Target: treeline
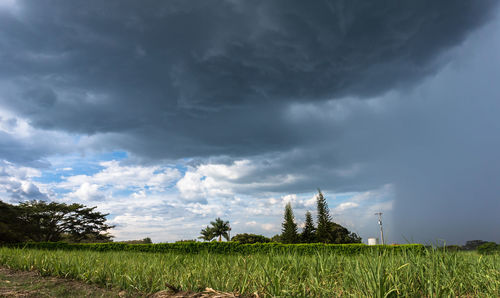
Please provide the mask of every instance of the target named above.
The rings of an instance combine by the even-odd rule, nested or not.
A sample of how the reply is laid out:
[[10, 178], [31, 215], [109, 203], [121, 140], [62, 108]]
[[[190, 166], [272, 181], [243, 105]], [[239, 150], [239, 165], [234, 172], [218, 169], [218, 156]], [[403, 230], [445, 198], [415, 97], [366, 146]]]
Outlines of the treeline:
[[469, 240], [471, 241], [467, 241], [465, 245], [461, 246], [457, 245], [446, 245], [442, 247], [438, 247], [438, 249], [442, 249], [448, 251], [469, 251], [476, 250], [478, 253], [483, 254], [487, 254], [500, 253], [500, 244], [494, 243], [496, 242], [491, 242], [480, 240]]
[[282, 234], [275, 239], [282, 243], [321, 243], [336, 244], [357, 243], [361, 243], [361, 238], [355, 233], [351, 232], [346, 228], [332, 221], [327, 202], [321, 191], [319, 190], [316, 198], [317, 216], [317, 224], [315, 227], [311, 213], [308, 210], [305, 215], [305, 224], [301, 233], [298, 232], [298, 228], [294, 216], [291, 203], [286, 204], [284, 212], [284, 220], [282, 224]]
[[144, 238], [139, 240], [133, 240], [119, 241], [116, 243], [133, 244], [151, 244], [152, 242], [151, 238], [149, 237]]
[[481, 254], [500, 254], [500, 244], [498, 244], [494, 242], [487, 242], [477, 247], [477, 252]]
[[333, 221], [328, 208], [328, 204], [320, 189], [316, 197], [317, 219], [317, 224], [315, 227], [311, 212], [307, 211], [305, 218], [305, 224], [303, 230], [299, 233], [293, 212], [291, 203], [286, 204], [285, 209], [282, 227], [282, 233], [271, 238], [260, 235], [243, 233], [230, 238], [229, 235], [231, 228], [228, 221], [217, 218], [208, 226], [200, 231], [201, 236], [197, 238], [207, 241], [211, 241], [215, 238], [220, 242], [224, 238], [228, 241], [237, 241], [244, 244], [276, 242], [286, 244], [309, 243], [344, 244], [351, 243], [361, 243], [361, 239], [356, 233], [352, 233], [346, 228]]
[[17, 205], [10, 204], [0, 201], [0, 243], [10, 243], [31, 241], [38, 242], [51, 242], [64, 241], [76, 243], [87, 242], [106, 242], [111, 241], [112, 236], [107, 231], [115, 226], [106, 225], [106, 214], [95, 211], [95, 207], [87, 207], [81, 204], [69, 204], [53, 202], [49, 203], [42, 201], [33, 201], [23, 202]]
[[244, 244], [276, 242], [286, 244], [311, 243], [340, 244], [361, 243], [361, 238], [355, 233], [351, 232], [346, 228], [337, 223], [333, 222], [332, 218], [330, 214], [327, 202], [321, 191], [318, 188], [318, 194], [316, 198], [317, 216], [317, 224], [315, 227], [311, 212], [307, 211], [305, 215], [305, 224], [303, 229], [299, 234], [298, 227], [293, 212], [291, 203], [286, 204], [284, 212], [284, 220], [282, 224], [282, 233], [269, 238], [261, 235], [251, 234], [239, 234], [230, 239], [229, 234], [231, 230], [229, 222], [218, 218], [211, 222], [210, 225], [200, 231], [201, 236], [197, 238], [207, 241], [211, 241], [216, 237], [220, 243], [223, 237], [228, 241], [237, 241]]

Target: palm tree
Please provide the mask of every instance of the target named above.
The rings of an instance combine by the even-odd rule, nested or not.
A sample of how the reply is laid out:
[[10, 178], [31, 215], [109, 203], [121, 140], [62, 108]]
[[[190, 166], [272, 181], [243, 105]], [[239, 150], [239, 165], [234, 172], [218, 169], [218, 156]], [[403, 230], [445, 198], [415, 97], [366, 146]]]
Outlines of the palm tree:
[[211, 228], [208, 226], [204, 229], [202, 229], [200, 233], [203, 236], [197, 237], [205, 241], [210, 241], [215, 237], [213, 232]]
[[216, 219], [210, 223], [213, 226], [209, 229], [212, 231], [214, 237], [219, 237], [218, 242], [222, 241], [222, 236], [227, 240], [229, 241], [229, 232], [230, 230], [229, 221], [223, 221], [222, 219], [218, 218]]

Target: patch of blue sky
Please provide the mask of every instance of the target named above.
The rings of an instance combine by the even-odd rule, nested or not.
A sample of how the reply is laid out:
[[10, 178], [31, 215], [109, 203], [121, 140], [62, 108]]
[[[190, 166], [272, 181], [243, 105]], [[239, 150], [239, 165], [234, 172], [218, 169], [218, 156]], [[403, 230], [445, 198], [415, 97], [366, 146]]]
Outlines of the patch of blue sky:
[[48, 183], [58, 183], [63, 181], [64, 180], [62, 176], [57, 171], [53, 171], [47, 170], [46, 171], [42, 171], [41, 176], [37, 177], [34, 177], [32, 180], [36, 182], [47, 184]]
[[128, 156], [127, 152], [123, 151], [113, 151], [97, 154], [89, 154], [83, 155], [79, 154], [75, 154], [53, 157], [49, 160], [52, 165], [50, 169], [43, 170], [41, 176], [33, 179], [35, 181], [43, 183], [62, 182], [66, 177], [78, 175], [86, 175], [90, 176], [101, 171], [104, 167], [100, 165], [101, 162], [115, 160], [119, 161], [127, 158]]
[[65, 176], [65, 177], [69, 176], [82, 175], [87, 175], [89, 176], [99, 172], [103, 169], [105, 168], [101, 166], [101, 165], [93, 163], [83, 163], [79, 164], [75, 164], [70, 167], [70, 169], [64, 169], [64, 168], [58, 171], [59, 172], [61, 176]]
[[333, 207], [339, 204], [350, 201], [351, 199], [357, 195], [361, 194], [360, 193], [354, 192], [351, 192], [347, 193], [342, 193], [334, 194], [327, 196], [325, 193], [324, 195], [326, 198], [329, 204]]
[[173, 167], [176, 168], [182, 175], [183, 177], [188, 170], [188, 167], [182, 164], [177, 164]]
[[104, 168], [98, 164], [91, 162], [82, 161], [81, 163], [76, 164], [74, 163], [62, 168], [55, 168], [49, 169], [42, 171], [41, 176], [33, 179], [35, 181], [43, 183], [47, 183], [60, 182], [64, 181], [66, 177], [78, 175], [92, 175], [100, 171]]
[[106, 161], [115, 160], [119, 161], [128, 158], [128, 153], [125, 151], [110, 151], [112, 152], [107, 152], [95, 155], [95, 159], [98, 161]]
[[116, 197], [128, 197], [132, 195], [134, 193], [141, 190], [140, 188], [128, 188], [126, 189], [113, 189], [113, 196]]
[[[121, 215], [118, 213], [109, 213], [106, 217], [106, 219], [112, 221], [110, 220], [114, 220], [117, 216]], [[123, 225], [118, 224], [114, 223], [116, 224], [113, 224], [117, 226], [114, 228], [119, 227]]]
[[145, 191], [146, 196], [160, 193], [165, 195], [170, 194], [177, 194], [178, 190], [173, 186], [175, 186], [175, 182], [168, 185], [166, 185], [160, 188], [156, 187], [153, 188], [147, 185], [143, 187], [130, 187], [123, 189], [118, 189], [114, 188], [112, 189], [114, 198], [115, 197], [129, 197], [135, 193], [137, 193], [141, 191]]

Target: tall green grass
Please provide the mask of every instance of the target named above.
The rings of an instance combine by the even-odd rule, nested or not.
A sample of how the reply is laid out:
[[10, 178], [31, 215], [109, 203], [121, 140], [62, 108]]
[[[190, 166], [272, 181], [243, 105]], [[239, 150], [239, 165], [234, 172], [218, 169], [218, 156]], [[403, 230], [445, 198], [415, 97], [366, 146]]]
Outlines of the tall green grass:
[[197, 254], [122, 252], [112, 252], [43, 250], [0, 248], [0, 265], [25, 270], [38, 270], [41, 274], [73, 278], [101, 285], [150, 293], [166, 289], [166, 282], [183, 290], [199, 291], [209, 287], [217, 290], [247, 294], [257, 293], [261, 296], [306, 296], [327, 297], [345, 295], [378, 297], [405, 296], [421, 297], [464, 296], [500, 296], [500, 255], [481, 256], [473, 252], [445, 252], [433, 250], [417, 254], [410, 252], [398, 252], [368, 253], [349, 256], [337, 254], [318, 253], [314, 255], [280, 254], [227, 255], [204, 253]]
[[355, 254], [371, 252], [393, 251], [396, 252], [404, 251], [423, 252], [426, 248], [420, 244], [388, 245], [376, 245], [370, 246], [358, 243], [354, 244], [330, 244], [318, 243], [298, 244], [264, 243], [244, 244], [237, 242], [192, 242], [170, 243], [146, 244], [129, 244], [112, 242], [108, 243], [76, 243], [54, 242], [27, 242], [3, 245], [7, 247], [55, 250], [70, 250], [111, 251], [150, 252], [161, 253], [171, 252], [182, 253], [192, 253], [196, 254], [204, 252], [226, 254], [241, 254], [246, 255], [259, 253], [270, 254], [279, 253], [314, 254], [318, 252], [350, 255]]

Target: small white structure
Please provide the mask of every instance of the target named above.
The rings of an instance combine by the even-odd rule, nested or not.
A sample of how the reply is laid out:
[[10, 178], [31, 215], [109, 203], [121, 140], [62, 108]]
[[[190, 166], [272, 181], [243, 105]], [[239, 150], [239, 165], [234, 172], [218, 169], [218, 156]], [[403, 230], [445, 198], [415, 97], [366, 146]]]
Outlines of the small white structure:
[[377, 245], [378, 243], [378, 238], [368, 238], [368, 245]]

